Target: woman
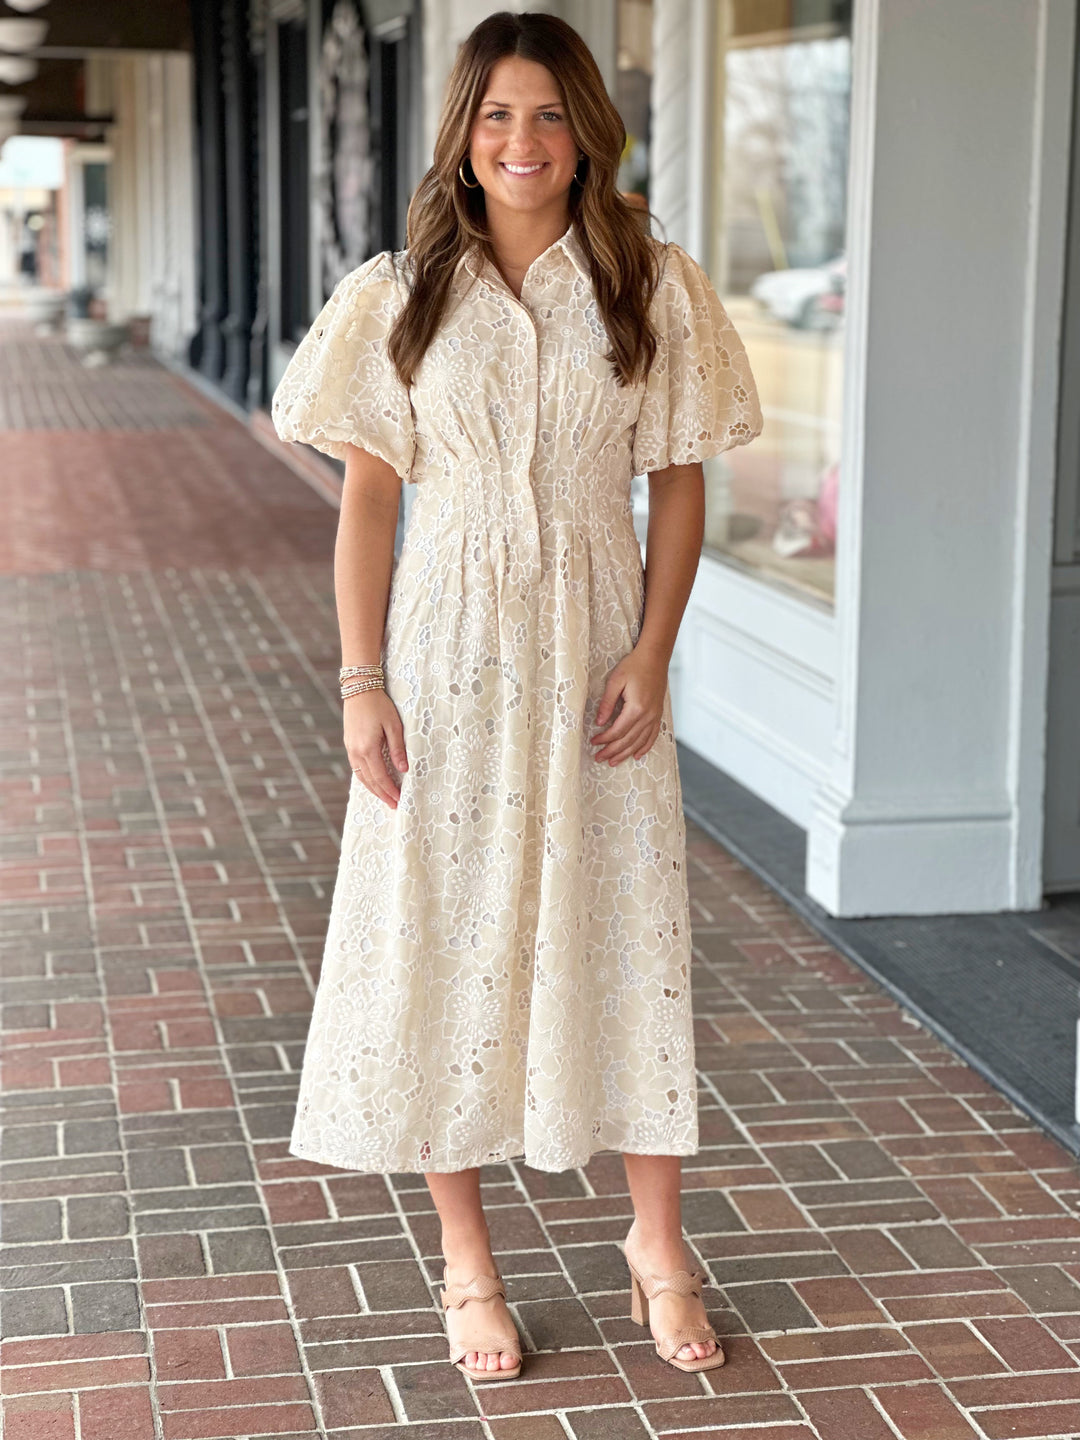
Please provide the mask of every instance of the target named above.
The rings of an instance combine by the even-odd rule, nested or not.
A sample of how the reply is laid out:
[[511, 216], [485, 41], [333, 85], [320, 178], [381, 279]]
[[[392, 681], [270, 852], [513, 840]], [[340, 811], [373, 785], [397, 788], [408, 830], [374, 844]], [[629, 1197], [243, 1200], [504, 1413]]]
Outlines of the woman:
[[[685, 834], [666, 672], [702, 545], [704, 492], [700, 461], [759, 434], [762, 415], [744, 349], [706, 275], [684, 250], [649, 238], [614, 185], [625, 134], [592, 56], [574, 29], [549, 14], [498, 12], [463, 42], [450, 78], [433, 161], [409, 205], [407, 250], [378, 254], [342, 280], [296, 352], [273, 400], [277, 432], [346, 460], [334, 570], [343, 653], [344, 739], [354, 773], [323, 964], [304, 1061], [291, 1153], [348, 1170], [425, 1174], [441, 1223], [446, 1321], [453, 1363], [476, 1380], [518, 1375], [521, 1354], [480, 1201], [479, 1166], [514, 1159], [552, 1172], [582, 1166], [601, 1148], [623, 1151], [635, 1217], [625, 1244], [637, 1321], [650, 1324], [661, 1356], [688, 1371], [723, 1363], [681, 1233], [680, 1158], [698, 1147]], [[632, 475], [650, 474], [647, 588], [629, 503]], [[391, 568], [401, 482], [418, 486], [396, 571]]]

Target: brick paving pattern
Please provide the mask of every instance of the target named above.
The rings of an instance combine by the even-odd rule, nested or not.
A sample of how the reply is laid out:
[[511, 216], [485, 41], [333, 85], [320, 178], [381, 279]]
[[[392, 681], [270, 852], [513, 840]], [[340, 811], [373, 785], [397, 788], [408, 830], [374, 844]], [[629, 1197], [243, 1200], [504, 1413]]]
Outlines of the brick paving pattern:
[[125, 350], [122, 363], [92, 370], [83, 365], [77, 353], [54, 336], [38, 337], [28, 324], [8, 319], [0, 320], [0, 431], [47, 430], [158, 429], [209, 424], [213, 418], [212, 408], [184, 387], [162, 385], [159, 366], [145, 351]]
[[[581, 1170], [549, 1175], [515, 1162], [482, 1171], [494, 1242], [527, 1350], [521, 1379], [474, 1387], [447, 1362], [438, 1297], [438, 1226], [422, 1175], [351, 1175], [290, 1157], [286, 1144], [335, 871], [349, 775], [340, 740], [330, 547], [337, 516], [231, 418], [215, 415], [169, 374], [143, 366], [150, 406], [200, 411], [190, 428], [11, 433], [0, 440], [26, 467], [1, 481], [8, 516], [0, 569], [0, 953], [2, 957], [3, 1412], [5, 1440], [234, 1440], [412, 1436], [416, 1440], [693, 1440], [995, 1440], [1080, 1434], [1080, 1170], [1076, 1161], [902, 1011], [695, 826], [689, 829], [702, 1148], [683, 1162], [685, 1231], [712, 1280], [705, 1300], [730, 1357], [724, 1368], [695, 1377], [665, 1366], [629, 1315], [628, 1274], [617, 1246], [632, 1218], [620, 1156], [603, 1152]], [[80, 521], [72, 525], [56, 488], [37, 490], [98, 437], [76, 479]]]
[[[132, 356], [116, 366], [87, 371], [59, 340], [36, 337], [28, 325], [0, 318], [0, 574], [21, 575], [73, 570], [114, 571], [204, 566], [243, 567], [326, 560], [333, 543], [336, 515], [323, 499], [253, 441], [247, 431], [200, 394], [151, 362]], [[49, 419], [41, 428], [14, 429], [12, 393], [19, 384], [23, 407]], [[28, 397], [37, 384], [40, 398], [32, 405]]]

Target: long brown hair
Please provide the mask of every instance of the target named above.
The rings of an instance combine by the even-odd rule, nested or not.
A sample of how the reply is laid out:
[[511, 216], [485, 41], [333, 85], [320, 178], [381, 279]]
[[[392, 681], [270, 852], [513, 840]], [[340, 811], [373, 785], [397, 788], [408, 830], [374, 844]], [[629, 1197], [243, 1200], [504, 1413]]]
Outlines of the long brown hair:
[[620, 386], [646, 377], [656, 351], [657, 337], [647, 312], [659, 278], [655, 244], [644, 232], [637, 210], [616, 190], [616, 177], [626, 137], [622, 119], [609, 97], [594, 58], [580, 35], [562, 19], [548, 13], [497, 11], [478, 24], [460, 46], [449, 78], [434, 150], [434, 162], [416, 187], [407, 211], [407, 243], [413, 276], [411, 293], [388, 338], [388, 353], [403, 383], [409, 385], [442, 319], [456, 263], [475, 241], [491, 255], [483, 188], [466, 188], [457, 170], [469, 147], [473, 123], [494, 64], [506, 56], [519, 56], [547, 67], [561, 89], [571, 132], [588, 161], [584, 184], [572, 183], [568, 199], [571, 221], [590, 261], [593, 289], [612, 349], [606, 354]]

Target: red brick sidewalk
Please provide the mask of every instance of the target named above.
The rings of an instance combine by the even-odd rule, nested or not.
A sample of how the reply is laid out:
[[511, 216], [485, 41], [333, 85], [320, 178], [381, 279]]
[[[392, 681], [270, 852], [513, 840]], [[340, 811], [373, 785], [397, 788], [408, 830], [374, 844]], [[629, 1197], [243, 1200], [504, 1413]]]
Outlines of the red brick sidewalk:
[[[706, 1377], [664, 1367], [629, 1316], [628, 1276], [618, 1246], [631, 1218], [621, 1158], [605, 1152], [582, 1170], [549, 1175], [516, 1163], [483, 1171], [493, 1235], [527, 1351], [521, 1380], [473, 1388], [447, 1361], [436, 1291], [438, 1228], [422, 1176], [358, 1176], [295, 1160], [285, 1149], [344, 815], [349, 772], [340, 746], [330, 554], [336, 515], [268, 452], [167, 374], [145, 364], [90, 378], [71, 367], [21, 424], [50, 413], [74, 427], [3, 434], [5, 527], [0, 584], [0, 942], [3, 972], [4, 1440], [193, 1440], [197, 1437], [413, 1436], [415, 1440], [691, 1440], [958, 1440], [1080, 1434], [1080, 1173], [1077, 1163], [818, 938], [703, 833], [690, 828], [702, 1150], [684, 1163], [686, 1232], [714, 1282], [705, 1295], [730, 1361]], [[108, 388], [132, 382], [141, 398], [118, 411]]]

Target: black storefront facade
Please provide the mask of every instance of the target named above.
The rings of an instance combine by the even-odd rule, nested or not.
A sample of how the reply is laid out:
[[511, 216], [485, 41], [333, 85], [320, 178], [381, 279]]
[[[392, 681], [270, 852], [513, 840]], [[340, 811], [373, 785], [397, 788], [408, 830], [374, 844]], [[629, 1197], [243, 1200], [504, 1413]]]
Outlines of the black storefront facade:
[[420, 0], [363, 4], [356, 0], [191, 0], [195, 75], [196, 223], [199, 246], [199, 310], [187, 358], [193, 369], [245, 410], [265, 408], [293, 348], [338, 280], [374, 252], [403, 245], [420, 119]]

